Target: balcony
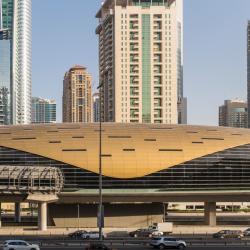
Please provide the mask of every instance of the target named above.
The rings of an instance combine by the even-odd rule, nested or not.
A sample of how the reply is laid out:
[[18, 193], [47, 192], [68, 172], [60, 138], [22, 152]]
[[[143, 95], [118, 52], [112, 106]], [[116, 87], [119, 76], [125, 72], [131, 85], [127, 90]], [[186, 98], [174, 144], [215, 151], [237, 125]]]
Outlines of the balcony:
[[130, 87], [130, 95], [133, 96], [138, 96], [139, 94], [139, 88], [137, 87]]
[[134, 119], [134, 118], [138, 119], [139, 117], [139, 110], [137, 109], [131, 109], [130, 112], [130, 118]]
[[154, 21], [154, 29], [157, 30], [161, 30], [162, 28], [162, 21]]
[[162, 74], [162, 66], [160, 65], [155, 65], [154, 68], [154, 74]]
[[139, 78], [137, 77], [132, 76], [131, 78], [130, 76], [130, 84], [133, 85], [138, 85], [139, 83]]
[[154, 98], [154, 106], [157, 107], [162, 108], [162, 99], [160, 98]]
[[154, 52], [161, 52], [162, 50], [162, 44], [160, 43], [155, 43], [154, 46]]
[[130, 106], [133, 107], [139, 107], [139, 99], [137, 98], [131, 98], [130, 101]]
[[132, 41], [137, 40], [138, 40], [138, 32], [130, 32], [130, 40], [134, 40]]
[[155, 76], [154, 79], [154, 84], [157, 85], [162, 85], [162, 77], [160, 76]]
[[130, 65], [130, 73], [133, 74], [139, 74], [139, 66], [137, 65]]
[[155, 87], [154, 90], [154, 95], [157, 96], [161, 96], [162, 94], [162, 88], [160, 87]]
[[139, 25], [138, 27], [138, 21], [130, 21], [130, 29], [138, 29]]
[[138, 51], [139, 50], [139, 46], [137, 42], [131, 42], [130, 45], [130, 50], [134, 51]]
[[113, 94], [111, 93], [109, 93], [108, 97], [110, 101], [113, 97]]
[[154, 118], [158, 118], [156, 119], [162, 118], [162, 110], [160, 109], [155, 109], [154, 112]]
[[155, 54], [154, 57], [154, 63], [162, 63], [162, 55], [160, 54]]
[[133, 63], [138, 63], [139, 61], [139, 59], [138, 55], [130, 55], [130, 62]]
[[111, 101], [109, 101], [109, 107], [108, 105], [110, 111], [111, 110], [113, 109], [113, 102]]
[[157, 41], [161, 41], [162, 39], [162, 32], [155, 32], [154, 35], [154, 40]]
[[138, 52], [139, 50], [138, 46], [130, 46], [130, 51], [133, 52]]

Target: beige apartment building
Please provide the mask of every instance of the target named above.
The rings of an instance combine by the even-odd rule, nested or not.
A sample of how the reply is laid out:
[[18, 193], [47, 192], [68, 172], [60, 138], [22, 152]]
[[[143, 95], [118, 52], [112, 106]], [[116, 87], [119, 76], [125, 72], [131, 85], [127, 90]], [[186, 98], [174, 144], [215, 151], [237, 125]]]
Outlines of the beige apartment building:
[[183, 4], [182, 0], [106, 0], [98, 12], [96, 16], [99, 20], [99, 24], [96, 31], [99, 37], [99, 68], [100, 84], [102, 84], [103, 104], [102, 112], [104, 121], [130, 123], [130, 122], [141, 123], [162, 123], [167, 124], [186, 123], [186, 101], [183, 97]]
[[88, 73], [86, 68], [82, 66], [76, 65], [69, 69], [65, 74], [63, 84], [63, 122], [91, 122], [91, 118], [92, 118], [91, 114], [92, 92], [91, 90], [92, 86], [92, 76]]

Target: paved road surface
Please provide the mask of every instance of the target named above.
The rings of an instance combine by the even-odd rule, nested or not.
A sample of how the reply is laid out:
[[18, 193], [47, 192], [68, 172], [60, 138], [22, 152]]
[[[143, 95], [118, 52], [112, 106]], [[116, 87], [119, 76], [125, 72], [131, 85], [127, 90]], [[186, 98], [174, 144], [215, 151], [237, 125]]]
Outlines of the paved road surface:
[[[245, 250], [249, 249], [249, 245], [248, 247], [235, 247], [237, 246], [229, 247], [202, 247], [198, 246], [200, 247], [189, 247], [185, 249], [188, 250]], [[114, 249], [121, 250], [152, 250], [153, 248], [143, 246], [141, 247], [132, 246], [128, 246], [126, 247], [114, 247]], [[59, 249], [72, 250], [84, 250], [84, 247], [79, 248], [81, 247], [75, 248], [73, 247], [69, 248], [56, 247], [52, 248], [43, 248], [40, 250], [55, 250]]]

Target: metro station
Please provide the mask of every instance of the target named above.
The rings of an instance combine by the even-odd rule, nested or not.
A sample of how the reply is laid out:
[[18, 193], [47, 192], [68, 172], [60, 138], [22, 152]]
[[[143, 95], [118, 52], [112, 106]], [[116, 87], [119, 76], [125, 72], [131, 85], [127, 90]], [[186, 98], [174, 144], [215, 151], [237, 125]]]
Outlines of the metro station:
[[[140, 124], [124, 124], [104, 123], [102, 131], [102, 153], [103, 195], [105, 222], [105, 227], [141, 227], [164, 221], [168, 202], [205, 202], [204, 223], [211, 226], [216, 226], [216, 202], [250, 202], [250, 131], [245, 129], [203, 126]], [[15, 215], [20, 222], [20, 203], [29, 202], [38, 204], [38, 229], [46, 230], [47, 226], [62, 227], [96, 227], [97, 223], [98, 192], [99, 182], [99, 124], [49, 124], [47, 125], [8, 126], [0, 127], [0, 203], [15, 203]]]

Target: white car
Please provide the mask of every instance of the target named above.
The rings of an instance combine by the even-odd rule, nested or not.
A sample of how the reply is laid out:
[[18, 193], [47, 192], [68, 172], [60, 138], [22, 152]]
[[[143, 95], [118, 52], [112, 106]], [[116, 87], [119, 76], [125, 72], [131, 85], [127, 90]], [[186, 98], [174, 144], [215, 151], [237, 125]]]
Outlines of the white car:
[[[89, 240], [95, 239], [99, 239], [99, 232], [93, 231], [89, 232], [86, 232], [81, 235], [81, 238], [84, 239], [91, 239]], [[105, 238], [105, 236], [103, 233], [103, 238]]]
[[163, 249], [168, 248], [185, 249], [186, 247], [186, 242], [182, 240], [180, 240], [170, 237], [154, 237], [150, 243], [150, 245], [154, 247], [154, 248]]
[[250, 228], [248, 228], [243, 232], [244, 236], [250, 236]]
[[28, 243], [28, 242], [20, 240], [9, 240], [5, 241], [3, 246], [3, 250], [40, 250], [40, 247], [37, 245]]

